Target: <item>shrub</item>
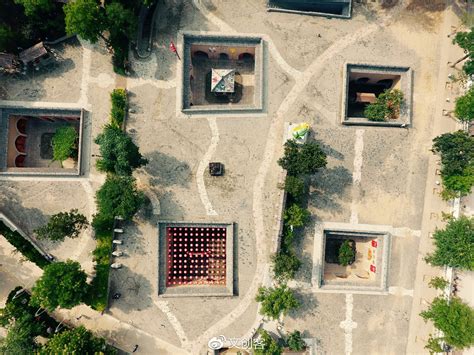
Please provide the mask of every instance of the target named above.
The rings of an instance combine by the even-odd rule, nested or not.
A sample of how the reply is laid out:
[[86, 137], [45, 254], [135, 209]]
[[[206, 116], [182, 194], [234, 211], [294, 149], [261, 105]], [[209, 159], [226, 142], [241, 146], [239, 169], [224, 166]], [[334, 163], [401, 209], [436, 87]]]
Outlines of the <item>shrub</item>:
[[289, 334], [287, 342], [289, 349], [295, 351], [300, 351], [306, 348], [306, 344], [303, 339], [301, 334], [300, 331], [296, 330], [295, 331]]
[[256, 297], [256, 301], [261, 303], [261, 314], [272, 318], [276, 320], [279, 318], [281, 314], [286, 315], [290, 311], [299, 307], [300, 303], [296, 298], [292, 290], [285, 285], [282, 285], [275, 288], [260, 287]]
[[462, 216], [458, 219], [451, 219], [444, 229], [438, 229], [434, 232], [433, 237], [435, 246], [435, 250], [432, 254], [428, 254], [425, 260], [429, 263], [435, 266], [449, 266], [474, 271], [474, 218]]
[[453, 42], [459, 45], [464, 51], [468, 60], [464, 63], [463, 67], [463, 71], [469, 76], [474, 74], [474, 28], [470, 28], [472, 29], [468, 32], [458, 32], [454, 38]]
[[378, 96], [375, 102], [367, 105], [364, 111], [364, 116], [372, 121], [384, 121], [387, 119], [396, 119], [399, 117], [401, 105], [403, 104], [404, 100], [403, 94], [400, 90], [396, 89], [389, 89], [391, 90], [386, 90]]
[[88, 225], [87, 218], [83, 215], [78, 213], [78, 209], [73, 209], [69, 212], [61, 212], [52, 216], [49, 220], [47, 224], [39, 228], [34, 231], [39, 239], [47, 239], [55, 241], [63, 241], [66, 237], [75, 238], [79, 236], [80, 231]]
[[95, 269], [96, 273], [94, 278], [91, 283], [85, 302], [97, 311], [103, 311], [106, 309], [108, 301], [108, 283], [110, 268], [110, 256], [113, 250], [112, 242], [113, 238], [112, 233], [102, 233], [96, 235], [97, 243], [95, 250], [93, 252], [93, 259], [96, 263]]
[[455, 104], [455, 114], [457, 118], [461, 121], [469, 122], [474, 119], [474, 87], [472, 87], [464, 95], [457, 98]]
[[458, 298], [454, 297], [449, 301], [443, 298], [437, 297], [433, 301], [428, 309], [420, 314], [423, 319], [432, 321], [435, 327], [443, 332], [444, 336], [443, 340], [449, 345], [458, 349], [468, 348], [474, 344], [474, 310], [468, 305], [464, 303]]
[[25, 257], [30, 261], [36, 264], [38, 267], [43, 268], [51, 263], [32, 245], [32, 244], [16, 231], [11, 231], [4, 223], [0, 221], [0, 234], [4, 236], [11, 245], [16, 249]]
[[456, 132], [443, 134], [433, 139], [433, 152], [440, 155], [442, 164], [441, 173], [444, 189], [443, 198], [449, 198], [461, 195], [464, 196], [469, 194], [474, 183], [474, 139], [462, 130]]
[[273, 271], [277, 280], [281, 281], [285, 281], [294, 278], [296, 273], [301, 266], [301, 262], [293, 251], [284, 252], [280, 251], [280, 252], [272, 256], [273, 267]]
[[296, 228], [304, 226], [305, 224], [308, 220], [310, 215], [309, 211], [301, 207], [296, 204], [294, 204], [284, 212], [284, 219], [288, 225]]
[[289, 176], [286, 177], [285, 182], [284, 188], [287, 193], [291, 195], [294, 199], [297, 199], [302, 196], [304, 192], [305, 184], [303, 179], [299, 177], [289, 175]]
[[352, 264], [355, 258], [355, 252], [352, 247], [349, 241], [350, 240], [344, 240], [344, 241], [340, 247], [338, 253], [338, 260], [340, 265], [345, 266]]
[[429, 287], [430, 287], [441, 290], [445, 289], [449, 284], [449, 282], [443, 278], [441, 277], [432, 277], [429, 283]]
[[264, 329], [259, 329], [259, 336], [258, 341], [254, 346], [254, 355], [280, 355], [282, 352], [282, 348], [276, 340]]
[[53, 153], [53, 161], [58, 161], [62, 162], [70, 157], [77, 158], [77, 144], [78, 134], [75, 128], [70, 126], [65, 126], [57, 129], [52, 139]]
[[125, 119], [128, 106], [127, 94], [125, 89], [114, 89], [111, 93], [111, 101], [112, 105], [111, 112], [111, 123], [117, 127], [121, 127]]
[[326, 155], [321, 149], [319, 145], [315, 142], [308, 142], [301, 145], [291, 139], [286, 141], [284, 151], [284, 156], [279, 159], [278, 163], [283, 169], [287, 170], [288, 174], [292, 176], [296, 176], [308, 174], [313, 174], [317, 172], [319, 168], [325, 167], [327, 163], [326, 159]]

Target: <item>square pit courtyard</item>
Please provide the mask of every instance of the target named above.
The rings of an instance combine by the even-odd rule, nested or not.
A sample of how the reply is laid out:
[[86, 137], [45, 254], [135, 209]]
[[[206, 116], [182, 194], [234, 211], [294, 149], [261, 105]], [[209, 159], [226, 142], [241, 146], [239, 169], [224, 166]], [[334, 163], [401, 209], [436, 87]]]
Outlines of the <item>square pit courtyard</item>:
[[263, 89], [262, 80], [264, 60], [263, 51], [263, 41], [261, 37], [240, 35], [226, 36], [219, 34], [200, 34], [187, 32], [183, 34], [181, 38], [183, 51], [182, 72], [182, 79], [180, 91], [182, 98], [181, 108], [184, 113], [200, 113], [253, 112], [263, 111]]
[[[346, 125], [366, 125], [393, 126], [397, 127], [409, 125], [411, 123], [412, 81], [412, 71], [409, 67], [385, 66], [363, 63], [357, 64], [345, 63], [344, 68], [343, 80], [342, 111], [341, 122]], [[364, 111], [367, 105], [375, 102], [381, 93], [387, 90], [393, 90], [395, 89], [399, 90], [403, 93], [404, 101], [401, 106], [398, 118], [394, 119], [388, 119], [384, 121], [370, 121], [364, 115]]]
[[[375, 292], [387, 292], [387, 280], [390, 252], [391, 234], [387, 231], [391, 228], [383, 226], [354, 225], [343, 223], [325, 223], [315, 236], [315, 255], [316, 259], [314, 264], [316, 268], [313, 274], [317, 276], [313, 283], [317, 289], [326, 290], [370, 291]], [[337, 260], [339, 247], [346, 239], [354, 249], [355, 247], [355, 260], [347, 266], [340, 265]]]
[[[82, 125], [84, 113], [81, 109], [30, 108], [10, 107], [0, 108], [0, 174], [7, 175], [80, 175], [81, 167]], [[63, 162], [53, 161], [52, 139], [57, 129], [67, 126], [72, 127], [78, 132], [77, 155], [76, 159], [71, 158]]]
[[234, 223], [212, 224], [177, 222], [158, 222], [159, 236], [158, 251], [159, 259], [159, 281], [158, 294], [163, 297], [210, 296], [234, 296], [233, 281], [233, 253]]

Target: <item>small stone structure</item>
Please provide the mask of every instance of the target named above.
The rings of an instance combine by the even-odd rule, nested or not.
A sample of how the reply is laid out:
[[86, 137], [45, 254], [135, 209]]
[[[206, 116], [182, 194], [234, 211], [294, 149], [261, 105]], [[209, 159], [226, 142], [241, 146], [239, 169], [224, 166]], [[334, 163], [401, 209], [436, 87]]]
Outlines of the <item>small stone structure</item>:
[[[177, 47], [182, 50], [180, 54], [181, 59], [178, 70], [179, 76], [178, 99], [181, 111], [186, 114], [202, 113], [211, 114], [244, 113], [249, 112], [263, 112], [263, 95], [264, 51], [263, 41], [261, 37], [248, 35], [224, 35], [217, 33], [183, 32], [179, 38]], [[235, 87], [231, 92], [211, 92], [212, 73], [218, 71], [232, 70], [233, 75], [232, 79]]]
[[158, 279], [158, 295], [162, 297], [218, 296], [234, 296], [234, 264], [233, 260], [234, 252], [234, 223], [204, 223], [160, 221], [158, 225]]
[[268, 0], [267, 4], [269, 12], [281, 12], [320, 16], [342, 18], [351, 18], [352, 8], [352, 0]]
[[[83, 126], [84, 110], [79, 108], [73, 109], [57, 107], [29, 108], [13, 105], [0, 107], [0, 175], [19, 176], [29, 175], [38, 176], [79, 176], [82, 172], [81, 167], [83, 134]], [[73, 126], [78, 132], [78, 151], [77, 162], [67, 160], [61, 163], [52, 161], [51, 139], [57, 128], [62, 126]], [[47, 145], [49, 149], [44, 149]]]
[[[313, 287], [322, 291], [361, 291], [383, 293], [387, 291], [387, 280], [391, 243], [391, 226], [336, 223], [324, 223], [318, 227], [314, 238], [315, 248], [313, 271]], [[343, 266], [335, 263], [327, 256], [329, 245], [336, 241], [342, 241], [349, 240], [355, 242], [356, 252], [355, 262], [347, 266]]]
[[[341, 123], [345, 125], [381, 126], [396, 127], [405, 127], [411, 125], [412, 107], [412, 71], [409, 67], [397, 66], [385, 66], [373, 64], [361, 63], [345, 63], [343, 70], [343, 76], [341, 112]], [[401, 107], [399, 117], [396, 119], [384, 121], [371, 121], [364, 117], [363, 113], [365, 105], [374, 102], [380, 93], [392, 89], [398, 89], [404, 94], [404, 102]]]

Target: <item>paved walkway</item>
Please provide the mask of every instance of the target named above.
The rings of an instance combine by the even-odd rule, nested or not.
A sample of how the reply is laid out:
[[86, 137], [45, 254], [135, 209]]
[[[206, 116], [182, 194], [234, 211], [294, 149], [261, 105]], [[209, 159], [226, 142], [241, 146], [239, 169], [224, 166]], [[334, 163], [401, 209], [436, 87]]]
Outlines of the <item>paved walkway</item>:
[[[431, 236], [435, 229], [443, 226], [442, 212], [451, 212], [451, 205], [440, 198], [439, 193], [442, 189], [438, 184], [441, 178], [437, 173], [440, 167], [438, 156], [433, 155], [430, 159], [426, 184], [425, 198], [422, 227], [422, 234], [420, 242], [413, 303], [412, 310], [410, 317], [409, 334], [406, 353], [412, 354], [417, 353], [426, 353], [425, 345], [429, 335], [434, 333], [434, 328], [431, 322], [427, 323], [419, 316], [420, 311], [425, 310], [434, 297], [438, 295], [437, 291], [428, 287], [428, 283], [433, 276], [444, 276], [444, 271], [440, 268], [435, 268], [427, 264], [423, 259], [425, 255], [433, 250]], [[462, 55], [462, 51], [453, 45], [447, 35], [451, 33], [453, 25], [458, 26], [458, 20], [453, 12], [447, 9], [444, 14], [443, 24], [440, 33], [440, 57], [439, 80], [434, 111], [435, 118], [432, 130], [433, 138], [443, 133], [456, 130], [460, 126], [452, 119], [442, 115], [443, 109], [451, 110], [454, 97], [442, 78], [446, 78], [446, 82], [449, 81], [448, 74], [453, 71], [447, 66], [448, 61], [453, 62]], [[446, 102], [446, 98], [450, 98], [450, 102]]]

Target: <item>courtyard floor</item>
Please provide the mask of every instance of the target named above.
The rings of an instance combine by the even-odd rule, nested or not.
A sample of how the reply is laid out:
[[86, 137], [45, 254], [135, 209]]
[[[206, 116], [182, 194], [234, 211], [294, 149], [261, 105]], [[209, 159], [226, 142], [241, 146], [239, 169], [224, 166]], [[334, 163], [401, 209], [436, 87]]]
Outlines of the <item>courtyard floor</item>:
[[[139, 187], [160, 200], [161, 213], [157, 217], [146, 210], [141, 211], [134, 222], [125, 227], [122, 264], [122, 270], [111, 270], [112, 292], [122, 292], [122, 298], [112, 301], [106, 319], [98, 316], [88, 323], [126, 349], [144, 335], [158, 342], [148, 341], [139, 347], [145, 353], [173, 353], [177, 346], [191, 353], [205, 353], [208, 340], [214, 336], [245, 337], [260, 322], [254, 297], [258, 286], [265, 282], [276, 235], [280, 191], [277, 187], [281, 171], [276, 162], [281, 155], [285, 123], [306, 121], [312, 126], [314, 139], [321, 143], [328, 155], [328, 167], [312, 177], [308, 204], [313, 221], [304, 231], [297, 250], [305, 262], [294, 285], [304, 306], [284, 319], [284, 331], [302, 330], [305, 337], [316, 339], [318, 352], [330, 354], [404, 353], [407, 347], [409, 323], [412, 311], [425, 197], [437, 85], [439, 78], [439, 40], [447, 35], [440, 30], [445, 8], [409, 7], [418, 1], [405, 1], [387, 10], [355, 2], [352, 20], [344, 20], [266, 12], [265, 0], [207, 0], [197, 1], [165, 0], [160, 6], [152, 56], [145, 60], [132, 59], [133, 74], [125, 80], [115, 77], [104, 44], [92, 45], [71, 40], [57, 47], [63, 59], [57, 65], [25, 77], [7, 79], [0, 76], [0, 98], [5, 100], [82, 105], [88, 112], [84, 127], [85, 155], [98, 154], [98, 147], [91, 142], [107, 121], [110, 109], [109, 92], [117, 85], [127, 85], [132, 112], [127, 122], [127, 129], [150, 164], [136, 172]], [[170, 39], [175, 41], [180, 30], [259, 34], [264, 36], [266, 65], [264, 79], [266, 112], [257, 115], [247, 114], [218, 117], [207, 115], [187, 117], [178, 111], [176, 57], [168, 48]], [[189, 221], [211, 223], [236, 222], [235, 240], [236, 296], [232, 298], [209, 298], [165, 299], [158, 297], [157, 223], [161, 220]], [[321, 222], [390, 225], [398, 232], [392, 240], [388, 292], [384, 295], [316, 293], [312, 284], [314, 232]], [[345, 127], [340, 125], [340, 99], [343, 64], [348, 61], [410, 66], [414, 70], [413, 125], [410, 129]], [[96, 171], [92, 157], [83, 177], [58, 179], [2, 178], [0, 188], [0, 209], [28, 233], [46, 221], [48, 215], [76, 207], [89, 218], [95, 213], [94, 193], [105, 177]], [[88, 271], [92, 270], [90, 251], [95, 247], [88, 230], [77, 240], [68, 240], [60, 244], [38, 241], [58, 259], [78, 259]], [[207, 175], [208, 161], [224, 162], [225, 174], [222, 178]]]

